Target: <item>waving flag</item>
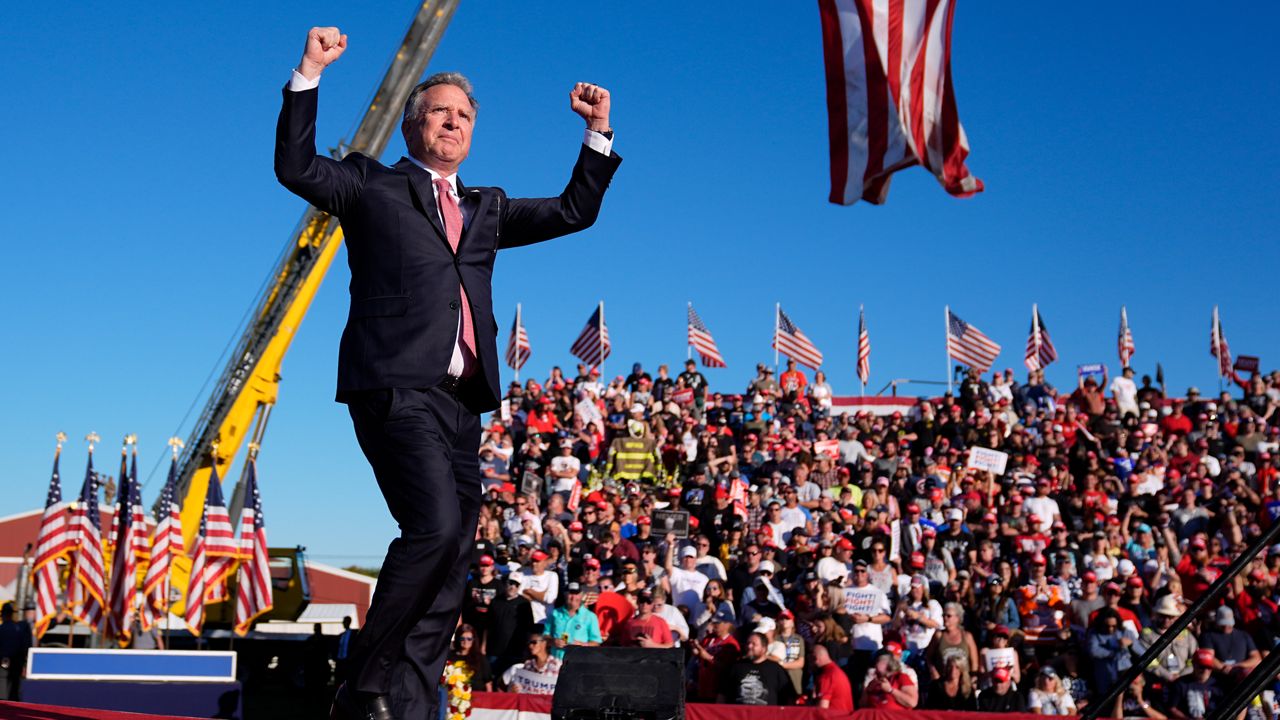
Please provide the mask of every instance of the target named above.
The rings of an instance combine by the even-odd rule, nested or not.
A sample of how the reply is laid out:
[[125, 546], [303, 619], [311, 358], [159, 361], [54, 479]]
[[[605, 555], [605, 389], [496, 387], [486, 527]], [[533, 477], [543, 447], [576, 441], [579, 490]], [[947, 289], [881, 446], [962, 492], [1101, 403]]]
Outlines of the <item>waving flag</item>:
[[931, 172], [951, 195], [965, 198], [983, 190], [983, 182], [972, 176], [964, 163], [969, 151], [966, 135], [959, 121], [951, 74], [951, 47], [955, 0], [819, 0], [826, 76], [832, 187], [829, 201], [848, 206], [860, 198], [877, 205], [885, 200], [892, 172], [918, 164]]
[[518, 303], [515, 318], [506, 352], [506, 364], [518, 372], [526, 363], [531, 355], [531, 345], [526, 331], [522, 323], [521, 307]]
[[600, 302], [571, 348], [571, 354], [580, 359], [591, 367], [599, 366], [610, 355], [610, 342], [607, 328], [604, 321], [603, 302]]
[[870, 368], [869, 363], [871, 348], [868, 331], [865, 323], [864, 310], [860, 305], [859, 316], [857, 358], [857, 376], [864, 387], [869, 379]]
[[947, 309], [947, 349], [950, 357], [982, 372], [988, 371], [1002, 348], [975, 327], [965, 322]]
[[206, 603], [218, 601], [225, 598], [225, 580], [233, 568], [241, 550], [236, 543], [221, 489], [221, 484], [214, 459], [211, 471], [199, 531], [195, 539], [192, 552], [192, 563], [186, 597], [185, 621], [193, 635], [198, 635], [202, 632]]
[[823, 360], [823, 355], [817, 348], [778, 306], [776, 310], [776, 320], [774, 338], [772, 347], [804, 366], [815, 369], [819, 367]]
[[718, 349], [714, 340], [705, 324], [689, 302], [688, 307], [688, 343], [699, 353], [703, 366], [711, 368], [725, 368], [726, 364]]
[[32, 572], [36, 598], [36, 616], [35, 631], [37, 638], [41, 638], [60, 609], [60, 589], [58, 560], [67, 557], [74, 545], [68, 519], [67, 505], [62, 499], [59, 468], [60, 454], [65, 436], [59, 433], [52, 473], [36, 546], [36, 556]]
[[1025, 365], [1030, 370], [1042, 369], [1057, 359], [1057, 354], [1048, 332], [1038, 311], [1037, 306], [1033, 304], [1033, 313], [1031, 329], [1026, 348]]
[[71, 557], [72, 569], [69, 580], [69, 604], [72, 617], [96, 630], [103, 617], [105, 592], [104, 573], [104, 560], [101, 531], [101, 520], [98, 500], [99, 478], [93, 467], [93, 445], [91, 440], [85, 476], [79, 496], [70, 511], [72, 537], [74, 545]]
[[1119, 332], [1118, 337], [1118, 345], [1119, 357], [1122, 368], [1130, 366], [1130, 361], [1136, 350], [1133, 337], [1130, 330], [1127, 318], [1127, 312], [1126, 307], [1122, 306]]
[[150, 612], [143, 614], [146, 629], [150, 628], [151, 621], [154, 616], [166, 616], [169, 608], [170, 584], [170, 572], [174, 558], [184, 555], [183, 540], [179, 505], [176, 498], [176, 490], [178, 478], [177, 451], [175, 447], [167, 480], [157, 505], [158, 521], [152, 536], [150, 564], [144, 580], [144, 595]]
[[1211, 333], [1211, 339], [1210, 354], [1218, 359], [1218, 372], [1221, 377], [1230, 377], [1233, 373], [1232, 360], [1229, 346], [1225, 337], [1219, 317], [1219, 311], [1216, 305], [1213, 310]]
[[256, 471], [256, 453], [251, 452], [246, 472], [245, 503], [240, 520], [240, 535], [241, 561], [237, 576], [237, 597], [233, 630], [239, 635], [244, 636], [257, 618], [273, 609], [271, 578], [267, 538]]
[[136, 445], [133, 451], [131, 467], [126, 469], [124, 456], [121, 463], [119, 500], [115, 514], [118, 519], [111, 576], [110, 609], [107, 619], [107, 637], [115, 639], [123, 647], [128, 647], [132, 634], [132, 628], [139, 602], [137, 571], [140, 561], [147, 558], [149, 554], [145, 511], [142, 504], [140, 488], [137, 480]]

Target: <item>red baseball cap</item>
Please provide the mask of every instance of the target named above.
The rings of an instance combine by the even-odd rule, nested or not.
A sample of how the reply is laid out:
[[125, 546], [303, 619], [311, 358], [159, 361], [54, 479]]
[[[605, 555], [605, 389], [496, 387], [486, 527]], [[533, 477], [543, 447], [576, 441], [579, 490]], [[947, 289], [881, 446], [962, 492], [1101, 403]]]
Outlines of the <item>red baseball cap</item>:
[[600, 569], [600, 563], [598, 559], [594, 558], [589, 558], [584, 562], [585, 567], [595, 569]]
[[1009, 681], [1010, 677], [1010, 671], [1004, 667], [997, 667], [992, 673], [992, 677], [995, 682], [1000, 683]]
[[917, 551], [912, 553], [910, 557], [910, 563], [913, 568], [921, 568], [925, 566], [925, 557], [923, 553]]
[[575, 520], [569, 524], [568, 530], [572, 531], [583, 531], [584, 527], [583, 523]]
[[1207, 544], [1204, 538], [1200, 536], [1197, 536], [1190, 541], [1190, 547], [1201, 549], [1207, 549]]
[[636, 525], [651, 525], [651, 518], [648, 516], [640, 516], [636, 521]]
[[1213, 668], [1215, 661], [1215, 655], [1213, 649], [1204, 648], [1196, 651], [1194, 659], [1195, 666]]
[[494, 562], [494, 558], [489, 555], [485, 554], [479, 558], [478, 564], [483, 567], [493, 566], [495, 561]]
[[532, 561], [536, 562], [548, 559], [548, 555], [544, 552], [540, 550], [534, 550], [530, 557]]

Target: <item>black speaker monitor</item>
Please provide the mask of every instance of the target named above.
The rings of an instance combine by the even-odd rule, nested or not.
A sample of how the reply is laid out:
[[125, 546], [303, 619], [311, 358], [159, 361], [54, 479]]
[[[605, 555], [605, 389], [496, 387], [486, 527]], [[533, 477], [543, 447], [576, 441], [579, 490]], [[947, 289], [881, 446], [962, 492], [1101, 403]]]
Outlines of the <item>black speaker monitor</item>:
[[551, 720], [685, 720], [684, 652], [680, 649], [612, 648], [571, 646], [567, 648], [553, 697]]

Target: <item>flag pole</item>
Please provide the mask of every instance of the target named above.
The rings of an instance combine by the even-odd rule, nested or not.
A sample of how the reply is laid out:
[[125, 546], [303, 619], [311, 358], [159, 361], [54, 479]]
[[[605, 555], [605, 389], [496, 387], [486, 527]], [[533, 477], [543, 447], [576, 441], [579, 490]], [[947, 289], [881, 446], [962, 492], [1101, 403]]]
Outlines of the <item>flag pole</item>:
[[511, 339], [515, 342], [516, 346], [513, 356], [516, 366], [514, 369], [514, 378], [517, 383], [520, 379], [519, 345], [518, 340], [522, 327], [521, 303], [517, 303], [517, 309], [515, 337]]
[[[687, 359], [692, 360], [692, 346], [689, 340], [689, 329], [688, 325], [689, 317], [687, 314], [686, 321], [686, 337]], [[692, 310], [692, 306], [691, 302], [687, 302], [687, 306], [690, 313]]]
[[1217, 368], [1218, 388], [1220, 395], [1223, 390], [1223, 380], [1222, 337], [1220, 326], [1219, 313], [1218, 305], [1215, 305], [1213, 311], [1213, 336], [1214, 354], [1216, 361]]
[[1036, 360], [1037, 367], [1039, 367], [1039, 353], [1041, 342], [1038, 308], [1038, 304], [1033, 302], [1033, 334], [1035, 351], [1037, 355]]
[[778, 336], [778, 332], [780, 317], [780, 303], [775, 303], [775, 323], [773, 339], [773, 345], [775, 352], [775, 374], [776, 376], [779, 364]]
[[949, 348], [950, 322], [949, 304], [944, 307], [944, 339], [946, 339], [946, 367], [947, 389], [948, 396], [952, 393], [952, 378], [951, 367], [952, 363]]

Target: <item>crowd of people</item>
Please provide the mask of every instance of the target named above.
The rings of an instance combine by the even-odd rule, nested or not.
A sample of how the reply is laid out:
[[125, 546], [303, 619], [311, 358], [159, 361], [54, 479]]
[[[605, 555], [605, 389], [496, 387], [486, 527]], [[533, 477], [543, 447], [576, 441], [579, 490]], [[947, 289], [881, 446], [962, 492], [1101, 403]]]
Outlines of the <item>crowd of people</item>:
[[[1227, 565], [1280, 514], [1280, 372], [1240, 380], [1241, 392], [1205, 397], [1194, 386], [1178, 399], [1126, 368], [1119, 378], [1083, 377], [1075, 388], [1056, 390], [1035, 370], [1019, 383], [1013, 371], [967, 374], [954, 393], [920, 401], [908, 413], [833, 412], [832, 390], [820, 371], [810, 376], [790, 362], [778, 377], [764, 364], [742, 393], [717, 393], [691, 360], [677, 376], [661, 365], [653, 376], [638, 365], [609, 382], [583, 365], [572, 379], [556, 368], [547, 380], [513, 383], [480, 448], [485, 496], [463, 611], [445, 673], [452, 712], [464, 716], [472, 689], [551, 693], [567, 646], [679, 647], [685, 656], [689, 700], [759, 705], [804, 704], [833, 708], [921, 708], [1075, 714], [1115, 683], [1151, 641], [1209, 587]], [[1261, 661], [1278, 635], [1279, 544], [1257, 557], [1216, 605], [1195, 621], [1102, 716], [1197, 719], [1212, 713], [1229, 685]], [[1003, 474], [967, 467], [973, 447], [1008, 454]], [[1258, 718], [1276, 718], [1270, 691], [1249, 710]]]

